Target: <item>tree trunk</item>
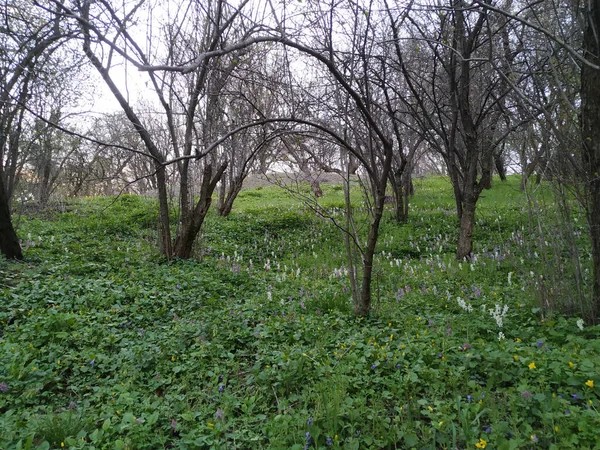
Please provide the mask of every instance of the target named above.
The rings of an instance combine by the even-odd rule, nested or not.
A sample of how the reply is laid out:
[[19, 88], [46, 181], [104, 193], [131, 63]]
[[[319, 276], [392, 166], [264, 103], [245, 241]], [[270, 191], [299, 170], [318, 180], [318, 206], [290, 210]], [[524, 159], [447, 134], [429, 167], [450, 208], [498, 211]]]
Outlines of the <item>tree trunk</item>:
[[159, 250], [167, 259], [171, 259], [173, 256], [171, 241], [170, 220], [165, 168], [157, 162], [155, 165], [157, 169], [155, 178], [158, 192], [159, 208]]
[[494, 162], [498, 175], [499, 175], [502, 182], [506, 181], [507, 177], [506, 176], [506, 170], [505, 163], [503, 159], [501, 154], [499, 155], [494, 155]]
[[[593, 293], [592, 310], [588, 322], [595, 324], [600, 320], [600, 101], [600, 71], [583, 64], [581, 74], [581, 127], [583, 151], [583, 157], [588, 179], [589, 211], [588, 215], [593, 261]], [[600, 0], [592, 0], [588, 3], [589, 11], [584, 32], [584, 50], [586, 59], [594, 65], [600, 65], [600, 44], [598, 36], [600, 32]]]
[[457, 259], [462, 260], [466, 258], [470, 258], [472, 252], [473, 242], [474, 218], [475, 218], [476, 202], [474, 201], [467, 202], [464, 202], [462, 206], [462, 215], [460, 218], [460, 225], [459, 238], [457, 248]]
[[227, 176], [224, 176], [220, 181], [219, 188], [218, 207], [219, 215], [221, 215], [222, 217], [221, 211], [224, 209], [226, 201], [227, 193]]
[[373, 263], [376, 245], [377, 244], [379, 228], [383, 211], [385, 198], [385, 192], [377, 194], [381, 197], [375, 200], [374, 216], [369, 229], [367, 244], [363, 257], [363, 274], [361, 284], [360, 300], [355, 306], [355, 313], [359, 316], [365, 316], [370, 312], [372, 299], [371, 296], [371, 286], [373, 267]]
[[218, 182], [226, 168], [227, 164], [221, 165], [213, 178], [212, 175], [212, 164], [207, 164], [204, 169], [199, 201], [198, 202], [189, 216], [185, 223], [182, 223], [181, 229], [175, 241], [173, 255], [175, 257], [183, 259], [189, 259], [192, 255], [193, 245], [212, 202], [212, 195]]
[[241, 190], [243, 185], [243, 181], [239, 181], [230, 185], [230, 187], [224, 202], [220, 205], [219, 210], [219, 215], [223, 217], [227, 217], [231, 213], [234, 202]]
[[0, 252], [8, 259], [22, 259], [22, 252], [18, 238], [12, 224], [8, 200], [6, 194], [2, 177], [0, 177]]

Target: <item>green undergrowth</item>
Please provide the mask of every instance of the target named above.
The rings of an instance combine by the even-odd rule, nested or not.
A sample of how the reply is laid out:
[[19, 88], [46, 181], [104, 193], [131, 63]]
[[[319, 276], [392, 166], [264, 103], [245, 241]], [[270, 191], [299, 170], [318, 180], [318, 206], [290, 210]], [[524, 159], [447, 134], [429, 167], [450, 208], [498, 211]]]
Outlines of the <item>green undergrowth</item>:
[[[63, 211], [41, 219], [24, 215], [18, 221], [27, 259], [22, 263], [0, 263], [0, 449], [34, 448], [117, 449], [255, 449], [534, 448], [599, 448], [600, 330], [582, 325], [577, 316], [543, 315], [535, 293], [541, 263], [529, 233], [527, 204], [515, 177], [486, 191], [477, 211], [475, 259], [459, 263], [454, 258], [457, 222], [447, 179], [417, 179], [409, 223], [395, 224], [391, 208], [386, 214], [379, 241], [373, 285], [373, 313], [367, 319], [353, 316], [342, 238], [333, 224], [275, 186], [243, 192], [229, 218], [208, 215], [195, 260], [167, 262], [156, 253], [156, 207], [152, 199], [135, 197], [81, 199], [69, 203]], [[322, 201], [334, 219], [344, 198], [339, 186], [325, 186]], [[362, 197], [355, 192], [355, 207], [360, 218]], [[587, 247], [584, 228], [578, 245]]]

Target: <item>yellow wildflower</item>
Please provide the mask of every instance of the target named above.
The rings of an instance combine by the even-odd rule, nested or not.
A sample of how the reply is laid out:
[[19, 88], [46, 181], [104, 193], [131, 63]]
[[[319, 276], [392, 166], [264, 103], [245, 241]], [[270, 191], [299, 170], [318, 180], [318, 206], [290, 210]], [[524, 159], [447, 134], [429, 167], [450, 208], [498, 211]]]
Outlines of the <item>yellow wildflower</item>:
[[518, 355], [514, 355], [513, 357], [514, 361], [518, 361], [519, 360], [519, 356]]
[[587, 380], [585, 384], [587, 386], [591, 388], [595, 387], [594, 386], [594, 381], [592, 380]]
[[480, 441], [474, 445], [476, 446], [474, 447], [481, 449], [485, 449], [487, 444], [487, 443], [484, 439], [480, 439]]
[[530, 370], [536, 369], [536, 367], [535, 362], [531, 362], [528, 366]]
[[568, 362], [570, 368], [572, 369], [574, 366], [574, 365], [570, 360], [569, 363]]

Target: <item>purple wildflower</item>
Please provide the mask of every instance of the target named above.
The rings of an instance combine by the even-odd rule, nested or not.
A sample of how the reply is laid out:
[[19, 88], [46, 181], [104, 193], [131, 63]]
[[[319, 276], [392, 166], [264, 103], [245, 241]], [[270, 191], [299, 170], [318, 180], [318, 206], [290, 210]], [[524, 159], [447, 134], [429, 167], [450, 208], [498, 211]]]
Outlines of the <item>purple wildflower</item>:
[[8, 391], [8, 384], [7, 386], [6, 382], [2, 382], [1, 384], [0, 382], [0, 392], [2, 392], [4, 393]]
[[401, 298], [405, 295], [404, 289], [400, 287], [397, 292], [395, 296], [397, 302], [399, 302]]
[[541, 347], [542, 346], [544, 342], [542, 340], [538, 340], [537, 343], [537, 347]]
[[221, 384], [220, 383], [218, 390], [220, 391], [218, 392], [223, 392], [224, 390], [224, 386]]
[[532, 399], [532, 393], [530, 391], [526, 390], [524, 390], [521, 394], [524, 399], [529, 400], [531, 397]]
[[377, 366], [377, 364], [374, 364], [371, 366], [371, 370], [375, 370], [375, 369]]
[[309, 425], [309, 426], [313, 424], [313, 418], [311, 417], [309, 417], [307, 421], [307, 425]]
[[177, 427], [175, 419], [172, 419], [171, 424], [172, 425], [170, 425], [173, 430], [173, 433], [176, 433], [177, 431]]
[[216, 411], [215, 417], [217, 420], [222, 419], [223, 419], [224, 413], [222, 409], [220, 408], [219, 407]]
[[326, 444], [327, 446], [331, 446], [333, 443], [332, 439], [330, 438], [332, 437], [327, 437], [326, 440]]

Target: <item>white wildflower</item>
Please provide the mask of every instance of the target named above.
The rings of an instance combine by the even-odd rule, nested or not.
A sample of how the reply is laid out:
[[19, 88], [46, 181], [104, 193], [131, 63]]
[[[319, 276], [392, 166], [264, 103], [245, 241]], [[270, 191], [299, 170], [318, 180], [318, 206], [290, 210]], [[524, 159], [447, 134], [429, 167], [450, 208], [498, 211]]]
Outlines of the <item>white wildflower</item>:
[[501, 330], [498, 334], [498, 340], [500, 341], [505, 339], [505, 336], [503, 332]]
[[462, 298], [458, 297], [456, 299], [459, 306], [464, 310], [470, 313], [473, 309], [471, 305], [466, 303]]
[[576, 325], [577, 323], [577, 327], [581, 330], [583, 330], [584, 326], [584, 320], [582, 319], [578, 319]]
[[494, 309], [489, 308], [489, 314], [493, 317], [496, 322], [498, 327], [502, 329], [503, 323], [503, 319], [506, 314], [508, 310], [508, 306], [506, 304], [502, 309], [501, 305], [497, 304], [496, 304]]

